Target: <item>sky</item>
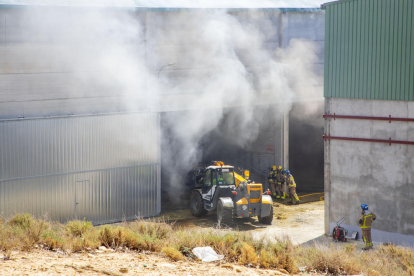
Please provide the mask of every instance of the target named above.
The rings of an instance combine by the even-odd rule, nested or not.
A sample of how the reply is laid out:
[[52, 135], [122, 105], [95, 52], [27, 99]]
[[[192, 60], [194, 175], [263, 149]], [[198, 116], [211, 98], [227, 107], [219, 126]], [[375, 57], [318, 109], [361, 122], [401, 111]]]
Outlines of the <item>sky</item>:
[[31, 5], [78, 6], [114, 6], [137, 7], [153, 7], [176, 8], [319, 8], [321, 4], [330, 1], [312, 0], [0, 0], [0, 4]]

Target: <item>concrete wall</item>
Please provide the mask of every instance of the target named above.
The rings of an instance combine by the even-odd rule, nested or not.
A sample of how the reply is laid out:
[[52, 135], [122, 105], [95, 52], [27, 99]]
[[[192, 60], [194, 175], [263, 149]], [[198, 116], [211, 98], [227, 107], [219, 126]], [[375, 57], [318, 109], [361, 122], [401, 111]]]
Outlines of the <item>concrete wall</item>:
[[[414, 221], [413, 217], [414, 201], [414, 163], [412, 158], [414, 154], [414, 146], [408, 145], [335, 140], [325, 141], [325, 232], [331, 233], [336, 221], [346, 216], [345, 227], [350, 231], [360, 231], [358, 225], [361, 204], [367, 204], [370, 210], [378, 216], [373, 225], [373, 242], [388, 242], [414, 245]], [[414, 141], [414, 122], [396, 122], [364, 120], [334, 119], [326, 119], [325, 124], [325, 131], [326, 135], [349, 137]], [[329, 114], [363, 116], [369, 116], [414, 118], [414, 102], [326, 98], [325, 107], [325, 112]]]
[[[195, 76], [208, 79], [212, 70], [218, 70], [207, 64], [195, 63], [193, 58], [188, 56], [189, 51], [197, 47], [205, 48], [209, 45], [199, 45], [196, 30], [188, 26], [196, 25], [200, 11], [159, 11], [107, 10], [97, 17], [93, 8], [59, 7], [28, 7], [24, 8], [0, 8], [0, 118], [56, 116], [118, 112], [141, 111], [147, 108], [149, 102], [156, 111], [180, 110], [180, 103], [196, 99], [198, 91], [186, 91], [186, 95], [168, 95], [162, 93], [149, 101], [146, 91], [146, 77], [134, 78], [128, 75], [128, 69], [108, 70], [107, 58], [125, 58], [125, 55], [117, 56], [117, 52], [127, 53], [132, 64], [145, 62], [145, 66], [156, 76], [164, 65], [172, 62], [176, 65], [162, 69], [159, 80], [167, 81], [173, 85]], [[312, 40], [319, 46], [318, 59], [315, 63], [310, 65], [322, 76], [323, 58], [324, 12], [282, 12], [276, 9], [256, 12], [251, 11], [235, 10], [230, 12], [242, 24], [252, 24], [266, 35], [263, 44], [263, 48], [273, 51], [280, 47], [286, 48], [293, 38]], [[137, 24], [137, 30], [131, 30], [131, 36], [119, 42], [111, 30], [123, 25], [131, 27], [131, 21]], [[260, 58], [247, 60], [245, 53], [241, 50], [237, 54], [249, 70], [260, 63]], [[316, 87], [300, 88], [313, 95], [322, 95], [322, 84]], [[188, 39], [177, 40], [177, 36], [183, 37], [185, 31], [189, 32]], [[101, 22], [106, 14], [113, 22], [109, 23]]]

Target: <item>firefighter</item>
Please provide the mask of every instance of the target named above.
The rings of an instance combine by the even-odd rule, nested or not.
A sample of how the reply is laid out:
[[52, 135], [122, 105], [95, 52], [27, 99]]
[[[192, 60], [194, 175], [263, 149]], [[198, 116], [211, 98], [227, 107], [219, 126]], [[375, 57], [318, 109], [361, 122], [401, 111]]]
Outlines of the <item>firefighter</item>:
[[289, 194], [290, 198], [289, 203], [291, 203], [295, 204], [300, 202], [299, 198], [296, 193], [296, 184], [293, 177], [288, 169], [285, 171], [286, 179], [286, 184], [288, 185], [289, 189]]
[[277, 170], [276, 166], [272, 166], [271, 170], [268, 177], [269, 182], [272, 195], [272, 197], [276, 197], [277, 196], [276, 191], [276, 182]]
[[[217, 180], [219, 184], [223, 184], [224, 180], [222, 174], [223, 173], [218, 173], [217, 178]], [[216, 179], [216, 173], [217, 172], [213, 171], [213, 185], [216, 185], [217, 184]]]
[[361, 215], [359, 220], [359, 224], [360, 226], [365, 247], [364, 246], [363, 250], [368, 250], [373, 248], [373, 246], [371, 236], [371, 228], [372, 222], [376, 219], [376, 215], [373, 213], [368, 211], [368, 207], [366, 204], [362, 204], [361, 207], [362, 210]]
[[279, 199], [279, 198], [283, 200], [285, 199], [285, 194], [283, 189], [282, 191], [282, 183], [283, 185], [285, 181], [285, 177], [284, 172], [282, 168], [282, 166], [279, 166], [277, 170], [276, 179], [276, 191], [277, 195], [276, 198]]

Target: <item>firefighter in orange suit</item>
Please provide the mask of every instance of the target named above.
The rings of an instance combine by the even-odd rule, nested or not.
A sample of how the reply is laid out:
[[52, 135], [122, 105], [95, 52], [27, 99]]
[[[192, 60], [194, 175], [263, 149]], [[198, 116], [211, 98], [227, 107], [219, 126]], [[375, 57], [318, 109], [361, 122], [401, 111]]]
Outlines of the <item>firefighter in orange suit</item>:
[[296, 193], [296, 184], [294, 179], [289, 170], [287, 170], [285, 171], [286, 179], [286, 184], [288, 185], [289, 189], [289, 193], [290, 199], [289, 203], [291, 203], [295, 204], [300, 202], [299, 198]]
[[363, 250], [368, 250], [373, 248], [373, 246], [371, 236], [371, 228], [372, 222], [376, 219], [376, 215], [373, 213], [368, 211], [368, 207], [366, 204], [362, 204], [361, 207], [362, 210], [361, 215], [359, 220], [359, 224], [362, 232], [362, 237], [364, 242], [365, 248], [364, 246]]

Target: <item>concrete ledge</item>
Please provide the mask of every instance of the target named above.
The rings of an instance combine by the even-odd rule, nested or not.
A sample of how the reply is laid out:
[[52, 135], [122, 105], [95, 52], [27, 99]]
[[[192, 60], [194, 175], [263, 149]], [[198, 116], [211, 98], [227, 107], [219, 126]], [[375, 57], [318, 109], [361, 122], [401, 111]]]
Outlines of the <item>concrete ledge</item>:
[[[414, 236], [388, 232], [384, 231], [376, 230], [374, 225], [372, 229], [372, 238], [373, 242], [378, 243], [391, 243], [397, 245], [410, 247], [414, 247]], [[358, 240], [362, 240], [362, 236], [361, 229], [357, 226], [351, 225], [341, 224], [341, 226], [348, 230], [347, 236], [350, 237], [353, 231], [358, 231]], [[330, 230], [329, 234], [332, 234], [333, 228], [337, 226], [335, 222], [330, 222]]]

